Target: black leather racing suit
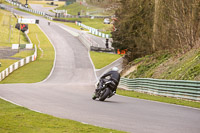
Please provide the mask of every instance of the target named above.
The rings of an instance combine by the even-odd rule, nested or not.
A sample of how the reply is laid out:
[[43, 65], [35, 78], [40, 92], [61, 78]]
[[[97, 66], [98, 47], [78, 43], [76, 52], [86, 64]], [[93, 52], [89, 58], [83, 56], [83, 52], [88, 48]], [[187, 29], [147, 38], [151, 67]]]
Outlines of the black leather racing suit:
[[108, 76], [110, 76], [110, 79], [108, 79], [112, 81], [117, 85], [115, 86], [113, 91], [116, 91], [118, 85], [120, 80], [120, 74], [116, 71], [110, 71], [108, 72], [101, 77], [101, 79], [103, 79], [107, 77]]

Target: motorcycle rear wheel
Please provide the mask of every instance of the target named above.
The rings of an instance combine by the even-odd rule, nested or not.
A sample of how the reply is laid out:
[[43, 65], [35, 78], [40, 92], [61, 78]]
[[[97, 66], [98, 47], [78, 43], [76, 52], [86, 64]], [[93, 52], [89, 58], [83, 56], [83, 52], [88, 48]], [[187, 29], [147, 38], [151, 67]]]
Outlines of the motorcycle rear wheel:
[[99, 101], [103, 101], [108, 97], [110, 93], [110, 89], [109, 88], [105, 88], [105, 89], [102, 95], [99, 97]]

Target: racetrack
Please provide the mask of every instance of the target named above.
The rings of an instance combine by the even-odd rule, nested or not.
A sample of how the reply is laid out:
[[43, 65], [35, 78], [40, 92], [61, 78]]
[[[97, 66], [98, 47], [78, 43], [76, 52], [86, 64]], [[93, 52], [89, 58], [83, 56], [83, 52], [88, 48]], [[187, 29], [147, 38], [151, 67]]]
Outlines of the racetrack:
[[[199, 122], [200, 124], [200, 110], [186, 107], [138, 99], [125, 97], [116, 95], [110, 99], [108, 99], [104, 102], [94, 101], [91, 99], [94, 89], [94, 84], [96, 80], [95, 73], [87, 50], [77, 37], [71, 34], [59, 26], [62, 24], [51, 23], [51, 27], [47, 25], [48, 20], [18, 11], [14, 11], [18, 14], [28, 18], [35, 18], [40, 20], [40, 27], [48, 37], [54, 46], [56, 51], [56, 59], [54, 68], [49, 78], [42, 82], [31, 84], [0, 84], [0, 97], [33, 110], [52, 115], [58, 117], [70, 119], [103, 127], [115, 129], [135, 133], [199, 133], [200, 129]], [[69, 28], [66, 25], [65, 28]]]

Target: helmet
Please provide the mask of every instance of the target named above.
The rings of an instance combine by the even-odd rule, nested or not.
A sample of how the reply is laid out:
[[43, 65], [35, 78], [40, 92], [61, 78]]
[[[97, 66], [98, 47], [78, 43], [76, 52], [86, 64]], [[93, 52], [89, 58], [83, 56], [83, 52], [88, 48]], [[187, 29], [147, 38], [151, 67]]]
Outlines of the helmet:
[[113, 71], [117, 71], [120, 70], [116, 67], [113, 67], [112, 70]]

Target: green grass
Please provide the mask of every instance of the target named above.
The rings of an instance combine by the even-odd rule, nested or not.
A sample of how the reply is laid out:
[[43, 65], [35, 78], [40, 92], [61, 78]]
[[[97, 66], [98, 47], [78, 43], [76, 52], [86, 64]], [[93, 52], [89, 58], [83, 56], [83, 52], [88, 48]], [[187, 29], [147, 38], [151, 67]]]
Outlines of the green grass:
[[80, 13], [81, 11], [81, 15], [86, 15], [88, 11], [89, 13], [89, 15], [104, 16], [111, 16], [113, 15], [115, 11], [114, 10], [110, 11], [105, 11], [105, 8], [103, 8], [99, 7], [98, 3], [97, 5], [92, 5], [91, 7], [90, 2], [86, 2], [88, 3], [88, 6], [81, 5], [79, 2], [78, 2], [71, 4], [66, 6], [66, 5], [61, 6], [55, 9], [62, 10], [64, 9], [68, 11], [68, 14], [75, 15], [77, 15], [79, 11]]
[[[5, 59], [0, 59], [1, 67], [0, 68], [0, 72], [4, 70], [14, 63], [18, 61], [17, 60]], [[0, 83], [1, 83], [1, 82], [0, 81]]]
[[180, 105], [187, 106], [191, 107], [200, 108], [200, 102], [189, 101], [187, 100], [173, 98], [160, 96], [145, 94], [147, 93], [141, 93], [133, 91], [130, 91], [118, 89], [117, 92], [117, 94], [130, 97], [136, 98], [149, 100], [162, 102], [167, 103]]
[[[48, 39], [42, 31], [41, 32], [37, 25], [29, 25], [29, 32], [28, 36], [29, 36], [33, 44], [38, 44], [38, 41], [36, 37], [36, 33], [38, 36], [38, 40], [39, 38], [41, 47], [44, 51], [43, 57], [42, 55], [41, 57], [41, 52], [38, 48], [38, 56], [37, 60], [20, 68], [16, 71], [15, 71], [5, 79], [2, 81], [0, 83], [32, 83], [39, 82], [45, 79], [49, 74], [53, 66], [54, 59], [55, 55], [53, 46], [51, 44]], [[20, 55], [16, 55], [17, 57], [20, 56], [20, 57], [26, 55], [27, 53], [25, 52]]]
[[34, 54], [34, 51], [32, 50], [28, 50], [26, 51], [21, 51], [13, 56], [12, 57], [20, 58], [24, 58]]
[[103, 128], [97, 127], [90, 125], [82, 124], [82, 123], [70, 120], [58, 118], [48, 115], [32, 111], [23, 107], [17, 106], [15, 105], [0, 99], [0, 132], [3, 133], [112, 133], [121, 133], [121, 131], [119, 131]]
[[165, 61], [170, 58], [170, 54], [166, 53], [161, 53], [163, 54], [155, 54], [151, 56], [147, 56], [147, 58], [144, 62], [144, 63], [138, 66], [137, 70], [138, 71], [134, 74], [135, 78], [144, 77], [144, 78], [151, 77], [154, 71], [154, 69]]
[[106, 53], [100, 52], [95, 52], [91, 51], [90, 54], [92, 60], [94, 64], [96, 69], [100, 69], [108, 65], [114, 61], [121, 57], [121, 55], [113, 54]]
[[88, 8], [90, 7], [87, 8], [86, 6], [82, 5], [79, 4], [81, 3], [75, 3], [68, 5], [69, 6], [64, 5], [57, 8], [56, 9], [60, 10], [64, 10], [62, 9], [67, 10], [67, 13], [71, 15], [78, 15], [78, 12], [81, 12], [82, 9], [82, 14], [80, 15], [86, 15], [86, 12], [89, 11], [94, 11], [98, 9], [94, 8]]
[[[0, 46], [7, 46], [11, 47], [12, 44], [18, 44], [19, 42], [19, 30], [15, 28], [15, 26], [17, 22], [17, 20], [10, 12], [0, 9]], [[28, 41], [23, 33], [21, 31], [20, 36], [20, 42], [21, 44], [25, 44], [29, 42]], [[9, 23], [11, 24], [13, 28], [12, 28], [11, 32], [10, 41], [9, 40], [9, 35], [10, 27]]]
[[163, 72], [162, 78], [171, 79], [191, 80], [200, 80], [199, 76], [200, 78], [200, 49], [194, 49], [192, 50], [178, 58], [175, 60], [173, 61], [177, 63], [172, 64], [169, 68], [164, 74]]
[[82, 23], [93, 28], [98, 29], [100, 29], [98, 30], [104, 33], [109, 34], [110, 34], [112, 30], [113, 25], [111, 24], [104, 24], [103, 21], [105, 19], [100, 18], [96, 18], [92, 19], [88, 18], [64, 18], [62, 19], [77, 21], [81, 21], [81, 23]]

